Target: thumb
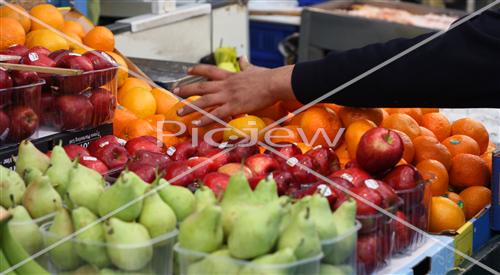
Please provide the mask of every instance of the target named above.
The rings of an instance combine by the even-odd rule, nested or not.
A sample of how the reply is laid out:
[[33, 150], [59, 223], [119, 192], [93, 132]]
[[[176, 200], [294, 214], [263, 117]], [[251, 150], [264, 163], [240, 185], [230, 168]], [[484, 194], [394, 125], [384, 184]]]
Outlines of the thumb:
[[240, 67], [241, 71], [244, 71], [248, 69], [253, 66], [249, 61], [246, 55], [244, 55], [240, 57], [239, 62]]

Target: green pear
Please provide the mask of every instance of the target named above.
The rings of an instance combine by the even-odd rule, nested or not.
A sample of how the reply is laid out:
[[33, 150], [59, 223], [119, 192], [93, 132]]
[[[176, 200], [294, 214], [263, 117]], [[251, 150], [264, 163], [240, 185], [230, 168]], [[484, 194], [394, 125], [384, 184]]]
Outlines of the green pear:
[[[110, 188], [106, 189], [99, 199], [98, 206], [98, 211], [100, 216], [104, 216], [117, 209], [122, 209], [112, 216], [129, 222], [136, 220], [141, 213], [143, 205], [143, 199], [141, 198], [144, 194], [149, 185], [146, 183], [134, 173], [129, 171], [124, 171], [114, 184]], [[139, 200], [124, 208], [122, 208], [126, 205], [133, 200]]]
[[144, 200], [142, 211], [139, 218], [139, 222], [147, 228], [152, 239], [156, 237], [170, 232], [176, 228], [177, 220], [174, 212], [160, 197], [157, 192], [151, 191], [152, 193], [147, 196]]
[[26, 189], [25, 183], [21, 177], [16, 172], [4, 167], [0, 165], [0, 205], [6, 208], [10, 208], [15, 206], [19, 204], [22, 200], [23, 195]]
[[44, 175], [44, 173], [37, 169], [33, 167], [27, 167], [24, 171], [22, 176], [24, 181], [26, 184], [27, 185], [31, 184], [34, 180], [35, 179], [39, 177]]
[[269, 177], [260, 181], [256, 187], [254, 191], [254, 195], [255, 199], [258, 203], [267, 203], [276, 200], [279, 196], [278, 197], [277, 185], [272, 176]]
[[239, 274], [240, 266], [232, 259], [230, 257], [229, 251], [226, 249], [223, 249], [216, 251], [207, 256], [202, 260], [196, 263], [190, 264], [187, 270], [187, 275], [194, 275], [205, 274], [209, 275], [228, 274]]
[[322, 275], [348, 275], [355, 274], [352, 267], [347, 265], [342, 265], [338, 266], [326, 264], [321, 264], [320, 267], [319, 274]]
[[315, 225], [316, 229], [321, 240], [326, 240], [331, 239], [337, 236], [337, 231], [328, 200], [324, 197], [319, 194], [316, 194], [311, 197], [309, 204], [310, 214], [311, 219]]
[[28, 186], [24, 194], [23, 201], [22, 199], [23, 204], [33, 218], [38, 218], [43, 216], [54, 212], [62, 207], [62, 201], [60, 196], [54, 188], [53, 188], [49, 179], [47, 176], [39, 176], [38, 178], [34, 179], [32, 183]]
[[[337, 232], [337, 235], [346, 237], [338, 242], [323, 245], [323, 251], [325, 255], [323, 262], [335, 265], [342, 264], [353, 254], [356, 243], [356, 239], [357, 233], [352, 230], [354, 230], [356, 214], [356, 201], [351, 198], [341, 204], [341, 205], [332, 215], [333, 224]], [[348, 232], [352, 232], [350, 236], [345, 236]]]
[[23, 176], [25, 169], [29, 167], [34, 168], [38, 170], [43, 173], [46, 171], [50, 164], [50, 158], [46, 155], [40, 151], [28, 140], [24, 140], [19, 144], [18, 154], [16, 162], [16, 172], [21, 176]]
[[71, 273], [71, 275], [99, 275], [99, 269], [94, 266], [90, 265], [85, 265], [80, 267]]
[[195, 191], [196, 207], [196, 211], [201, 211], [205, 206], [210, 205], [215, 205], [217, 202], [215, 195], [211, 189], [205, 186], [201, 186], [200, 188]]
[[291, 248], [298, 260], [299, 260], [315, 256], [321, 253], [321, 244], [320, 239], [316, 230], [315, 225], [311, 218], [310, 209], [307, 207], [297, 214], [293, 216], [287, 228], [283, 232], [278, 241], [278, 249]]
[[[99, 213], [97, 210], [99, 198], [104, 191], [104, 185], [105, 185], [103, 177], [95, 171], [77, 163], [72, 166], [69, 176], [69, 181], [66, 190], [67, 201], [71, 204], [72, 208], [83, 206], [91, 210], [95, 214]], [[98, 177], [94, 174], [97, 173]]]
[[69, 182], [70, 171], [71, 171], [73, 165], [71, 160], [66, 153], [62, 146], [58, 145], [52, 149], [51, 157], [50, 159], [51, 163], [49, 167], [46, 172], [46, 174], [50, 179], [52, 183], [55, 188], [61, 195], [66, 193], [66, 189]]
[[287, 208], [288, 210], [282, 220], [282, 222], [280, 226], [280, 232], [284, 232], [288, 227], [293, 218], [294, 217], [309, 205], [311, 198], [311, 196], [305, 196]]
[[280, 224], [283, 214], [283, 210], [279, 201], [275, 201], [262, 206], [254, 206], [248, 209], [243, 216], [236, 219], [231, 232], [228, 238], [228, 246], [231, 256], [240, 259], [250, 259], [261, 256], [270, 252], [275, 245], [279, 235]]
[[104, 223], [105, 232], [105, 236], [107, 243], [107, 248], [108, 254], [113, 264], [120, 269], [127, 271], [137, 271], [147, 266], [150, 262], [153, 256], [153, 248], [150, 242], [151, 239], [147, 230], [142, 224], [133, 222], [126, 222], [116, 218], [112, 218]]
[[220, 248], [223, 242], [223, 234], [221, 216], [221, 210], [219, 206], [211, 205], [207, 205], [204, 209], [189, 216], [181, 223], [178, 238], [181, 248], [208, 253], [215, 251]]
[[[51, 250], [49, 253], [51, 261], [59, 270], [69, 270], [77, 268], [81, 262], [75, 248], [75, 244], [72, 240], [68, 240], [59, 245]], [[67, 236], [72, 235], [74, 231], [70, 215], [64, 208], [60, 208], [57, 212], [45, 238], [45, 244], [47, 247]]]
[[262, 256], [255, 259], [244, 267], [240, 271], [239, 275], [256, 275], [281, 274], [285, 275], [289, 274], [290, 270], [282, 267], [274, 267], [271, 265], [283, 265], [292, 263], [296, 261], [296, 259], [293, 250], [289, 248], [285, 248], [276, 252], [272, 254]]
[[229, 181], [220, 204], [222, 208], [232, 205], [240, 203], [252, 203], [255, 201], [253, 192], [243, 172], [242, 171], [236, 173], [230, 177]]
[[187, 217], [193, 213], [196, 209], [196, 199], [192, 192], [188, 189], [184, 187], [180, 186], [170, 185], [166, 180], [160, 179], [158, 186], [162, 187], [157, 191], [160, 196], [164, 202], [168, 204], [174, 212], [177, 218], [177, 221], [181, 222]]
[[20, 205], [13, 208], [9, 210], [12, 216], [8, 223], [9, 228], [12, 233], [14, 237], [21, 245], [26, 251], [30, 255], [39, 252], [43, 245], [43, 238], [39, 228], [37, 224], [33, 221], [28, 212], [24, 207]]
[[[101, 223], [97, 223], [84, 231], [78, 234], [75, 238], [76, 251], [79, 256], [88, 263], [101, 268], [109, 265], [110, 262], [105, 245], [105, 237], [103, 225]], [[78, 207], [72, 211], [72, 220], [76, 231], [77, 231], [97, 221], [97, 216], [85, 207]]]

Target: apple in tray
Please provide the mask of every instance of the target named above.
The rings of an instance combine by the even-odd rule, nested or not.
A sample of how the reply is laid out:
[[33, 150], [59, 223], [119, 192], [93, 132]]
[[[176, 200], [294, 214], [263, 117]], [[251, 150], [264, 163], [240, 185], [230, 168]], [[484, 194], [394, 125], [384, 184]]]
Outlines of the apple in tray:
[[91, 102], [86, 96], [82, 95], [63, 95], [56, 98], [54, 107], [55, 111], [54, 118], [54, 125], [61, 130], [80, 129], [90, 126], [92, 121], [93, 111], [93, 107]]
[[76, 158], [82, 159], [85, 156], [90, 156], [90, 154], [87, 149], [81, 146], [74, 144], [64, 145], [63, 147], [66, 153], [71, 160], [73, 160]]
[[[37, 52], [32, 52], [26, 54], [21, 58], [19, 63], [21, 64], [38, 66], [47, 67], [55, 67], [57, 63], [53, 61], [48, 55], [36, 53]], [[38, 75], [46, 81], [46, 84], [52, 83], [52, 75], [47, 73], [39, 73]]]
[[128, 140], [126, 144], [125, 143], [125, 147], [128, 152], [130, 156], [134, 157], [138, 151], [142, 151], [142, 150], [150, 152], [158, 153], [162, 153], [163, 149], [163, 143], [155, 138], [154, 137], [146, 136], [142, 136]]
[[0, 109], [0, 142], [4, 143], [3, 142], [7, 137], [10, 125], [10, 121], [9, 117], [5, 112]]
[[89, 59], [81, 55], [73, 53], [70, 53], [61, 57], [56, 64], [56, 67], [63, 68], [81, 70], [85, 72], [81, 75], [61, 76], [57, 75], [53, 77], [54, 82], [52, 88], [56, 93], [61, 94], [80, 94], [84, 91], [90, 88], [93, 81], [93, 74], [89, 72], [94, 70], [92, 63]]
[[89, 99], [94, 109], [93, 114], [92, 121], [92, 125], [96, 126], [108, 121], [112, 120], [113, 115], [116, 104], [115, 98], [111, 91], [103, 88], [97, 88], [91, 91], [90, 90], [90, 95]]
[[127, 151], [123, 146], [115, 144], [108, 144], [97, 151], [94, 156], [100, 160], [110, 169], [116, 169], [121, 168], [125, 166], [129, 159], [129, 155]]
[[[117, 72], [119, 65], [113, 58], [103, 51], [94, 50], [92, 51], [88, 51], [82, 55], [87, 58], [92, 64], [94, 69], [96, 72], [94, 73], [92, 87], [97, 88], [102, 86], [111, 81], [115, 76]], [[114, 67], [116, 69], [110, 69]]]
[[103, 162], [96, 158], [91, 156], [82, 156], [84, 157], [80, 158], [79, 163], [85, 166], [98, 172], [102, 175], [106, 174], [109, 170], [108, 168]]
[[37, 129], [39, 125], [39, 117], [32, 108], [25, 106], [19, 105], [14, 107], [9, 111], [10, 123], [10, 127], [8, 135], [8, 140], [15, 142], [28, 138], [34, 134]]
[[[0, 90], [7, 89], [13, 87], [14, 83], [11, 76], [10, 75], [6, 70], [0, 67]], [[5, 108], [12, 103], [12, 98], [13, 92], [7, 92], [5, 91], [0, 93], [0, 108]]]
[[163, 178], [170, 182], [173, 185], [177, 185], [186, 187], [195, 181], [195, 178], [192, 172], [191, 168], [186, 161], [176, 161], [170, 163], [165, 170], [165, 174]]
[[221, 197], [226, 189], [230, 177], [226, 174], [221, 173], [217, 172], [212, 172], [205, 175], [202, 180], [203, 184], [208, 187], [213, 191], [217, 198]]
[[38, 75], [36, 72], [20, 71], [11, 71], [10, 75], [12, 78], [15, 87], [25, 86], [27, 87], [15, 89], [17, 90], [12, 93], [13, 104], [17, 105], [21, 105], [28, 106], [34, 110], [38, 114], [40, 114], [40, 105], [42, 86], [40, 85], [32, 85], [34, 84], [41, 83], [42, 79]]

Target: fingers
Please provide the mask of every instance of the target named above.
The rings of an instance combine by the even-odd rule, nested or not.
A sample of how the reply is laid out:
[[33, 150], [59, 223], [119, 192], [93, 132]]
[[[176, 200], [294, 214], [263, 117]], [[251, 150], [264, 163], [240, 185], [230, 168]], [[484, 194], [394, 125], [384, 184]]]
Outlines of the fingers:
[[[203, 109], [224, 103], [224, 100], [220, 100], [223, 98], [217, 94], [210, 94], [208, 95], [202, 96], [202, 97], [193, 102], [187, 104], [181, 109], [177, 112], [179, 116], [184, 116], [197, 111], [200, 109]], [[199, 107], [196, 110], [195, 107]]]
[[178, 87], [173, 90], [173, 93], [181, 97], [185, 98], [196, 95], [202, 95], [217, 92], [220, 88], [221, 82], [219, 81], [211, 81], [209, 82], [200, 82], [183, 86], [182, 87]]
[[252, 65], [248, 60], [248, 58], [244, 55], [240, 57], [239, 62], [240, 67], [241, 71], [244, 71], [248, 69], [253, 66]]
[[222, 119], [231, 115], [231, 108], [226, 104], [217, 108], [210, 112], [210, 116], [204, 115], [199, 121], [198, 126], [202, 127], [214, 122], [213, 117], [220, 118], [218, 119], [224, 120]]
[[220, 69], [213, 65], [200, 64], [193, 67], [188, 70], [188, 74], [193, 75], [197, 75], [205, 77], [211, 80], [222, 80], [227, 78], [233, 74], [233, 73]]

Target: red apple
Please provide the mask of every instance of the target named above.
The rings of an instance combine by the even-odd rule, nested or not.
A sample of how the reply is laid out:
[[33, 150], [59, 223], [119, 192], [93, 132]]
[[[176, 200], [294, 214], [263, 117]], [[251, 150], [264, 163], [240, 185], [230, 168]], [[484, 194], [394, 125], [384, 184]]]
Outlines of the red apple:
[[356, 161], [363, 169], [369, 172], [374, 173], [382, 172], [395, 166], [400, 160], [403, 154], [404, 146], [399, 134], [389, 129], [377, 127], [369, 130], [361, 137], [356, 154]]
[[90, 156], [90, 155], [86, 148], [83, 147], [79, 145], [74, 144], [64, 145], [63, 147], [66, 153], [71, 160], [73, 160], [78, 157], [79, 158], [81, 159], [85, 156]]
[[143, 137], [136, 137], [138, 138], [129, 139], [125, 145], [125, 147], [130, 155], [133, 156], [140, 150], [144, 150], [150, 152], [161, 153], [162, 151], [163, 144], [156, 139], [152, 137], [152, 139], [147, 138]]
[[220, 198], [224, 193], [228, 184], [230, 176], [227, 175], [222, 173], [216, 172], [212, 172], [205, 175], [202, 180], [205, 186], [209, 187], [213, 191], [217, 198]]
[[[0, 55], [4, 55], [19, 56], [19, 59], [21, 55], [15, 53], [15, 52], [8, 49], [2, 49], [4, 50], [0, 50]], [[15, 60], [0, 61], [0, 63], [7, 63], [14, 64], [18, 64], [19, 60], [17, 59], [13, 59]]]
[[93, 51], [89, 51], [83, 54], [84, 58], [85, 57], [92, 63], [94, 70], [99, 71], [94, 73], [94, 80], [93, 87], [97, 88], [107, 83], [112, 80], [118, 70], [105, 70], [114, 67], [116, 68], [120, 65], [111, 57], [106, 53], [102, 51], [95, 50]]
[[271, 156], [267, 154], [258, 154], [250, 156], [246, 159], [245, 164], [251, 170], [253, 175], [256, 176], [266, 176], [274, 171], [279, 169], [280, 167], [280, 163], [275, 159]]
[[393, 188], [397, 191], [404, 190], [412, 189], [416, 187], [418, 183], [421, 179], [421, 176], [417, 169], [414, 166], [405, 164], [406, 165], [400, 165], [391, 170], [384, 178], [383, 180]]
[[154, 167], [159, 169], [161, 171], [165, 170], [168, 166], [170, 160], [168, 156], [162, 153], [153, 152], [145, 150], [137, 150], [134, 155], [132, 159], [133, 163], [150, 165]]
[[0, 89], [5, 89], [10, 88], [14, 86], [14, 83], [11, 77], [7, 71], [6, 69], [0, 68]]
[[9, 130], [10, 120], [7, 114], [1, 110], [0, 111], [0, 140], [5, 140], [7, 133], [8, 128]]
[[87, 97], [80, 95], [66, 95], [57, 97], [54, 108], [56, 113], [54, 117], [56, 126], [63, 130], [76, 129], [80, 129], [89, 126], [91, 122], [93, 110], [93, 106]]
[[272, 171], [272, 176], [275, 181], [277, 185], [278, 194], [280, 195], [284, 195], [290, 187], [295, 185], [293, 179], [293, 175], [286, 171]]
[[171, 157], [172, 160], [177, 161], [182, 160], [186, 160], [197, 155], [197, 150], [195, 146], [189, 141], [184, 141], [186, 142], [182, 142], [178, 143], [171, 147], [167, 150], [167, 154]]
[[23, 56], [24, 55], [29, 51], [29, 49], [23, 45], [22, 45], [16, 44], [18, 45], [13, 45], [6, 49], [9, 51], [10, 51], [11, 55]]
[[228, 163], [218, 168], [217, 172], [219, 172], [231, 176], [236, 173], [242, 171], [244, 172], [246, 178], [249, 179], [253, 177], [252, 172], [249, 168], [245, 166], [240, 163]]
[[290, 158], [297, 155], [301, 155], [303, 153], [302, 152], [299, 147], [294, 144], [290, 143], [277, 143], [282, 146], [272, 148], [278, 152], [279, 153], [275, 153], [275, 151], [267, 150], [263, 153], [272, 155], [276, 160], [282, 164], [284, 163]]
[[379, 248], [377, 237], [374, 233], [369, 235], [362, 235], [358, 238], [357, 245], [358, 272], [358, 274], [372, 274], [376, 267], [378, 262], [377, 260], [378, 256], [376, 256], [380, 253]]
[[20, 141], [24, 139], [28, 138], [34, 134], [37, 129], [39, 125], [39, 120], [38, 116], [33, 109], [26, 106], [16, 106], [11, 109], [9, 113], [10, 121], [10, 129], [8, 135], [8, 139], [12, 141]]
[[357, 168], [347, 168], [349, 169], [345, 169], [339, 170], [333, 173], [329, 176], [330, 178], [334, 177], [338, 177], [343, 178], [347, 180], [353, 184], [353, 186], [358, 187], [364, 186], [364, 181], [371, 178], [371, 176], [367, 173], [361, 169]]
[[230, 162], [230, 155], [228, 151], [224, 151], [218, 148], [214, 148], [210, 151], [205, 153], [204, 157], [206, 157], [210, 158], [214, 161], [214, 165], [217, 167], [221, 167], [226, 164]]
[[257, 176], [258, 175], [253, 175], [252, 177], [248, 179], [249, 184], [252, 189], [252, 190], [256, 188], [259, 183], [267, 177], [265, 175], [261, 175]]
[[148, 183], [152, 183], [156, 178], [157, 170], [155, 166], [142, 163], [134, 162], [127, 164], [127, 166], [128, 170], [135, 173], [138, 176], [144, 181]]
[[[69, 94], [78, 94], [90, 87], [93, 80], [93, 75], [90, 73], [85, 73], [81, 75], [69, 76], [57, 76], [54, 78], [58, 93]], [[61, 57], [56, 64], [57, 67], [62, 68], [81, 70], [85, 72], [93, 71], [93, 65], [87, 58], [82, 56], [78, 54], [71, 53]]]
[[129, 156], [126, 149], [120, 145], [114, 144], [108, 144], [97, 151], [95, 156], [100, 160], [110, 169], [114, 169], [123, 167], [127, 163]]
[[379, 193], [383, 200], [383, 207], [386, 208], [390, 207], [396, 203], [398, 202], [399, 198], [395, 191], [391, 186], [380, 180], [368, 179], [369, 180], [365, 180], [365, 186]]
[[26, 54], [35, 53], [39, 55], [44, 55], [48, 56], [52, 53], [48, 49], [42, 46], [35, 46], [31, 48], [24, 54]]
[[[365, 186], [361, 187], [355, 187], [351, 189], [352, 192], [356, 194], [360, 197], [378, 206], [382, 205], [383, 200], [380, 194]], [[361, 200], [357, 198], [355, 198], [357, 202], [357, 214], [360, 215], [369, 215], [376, 214], [377, 210], [374, 208], [366, 204]]]
[[284, 170], [290, 172], [293, 176], [295, 181], [299, 183], [312, 183], [317, 181], [317, 177], [312, 174], [309, 170], [317, 171], [318, 165], [315, 159], [308, 155], [297, 155], [287, 161], [285, 165]]
[[11, 70], [10, 75], [12, 78], [15, 87], [16, 86], [22, 86], [40, 82], [40, 78], [36, 72], [22, 71], [12, 71]]
[[353, 186], [351, 182], [343, 178], [339, 177], [333, 177], [329, 178], [332, 183], [328, 183], [330, 184], [332, 189], [336, 194], [337, 199], [334, 205], [333, 206], [332, 210], [334, 210], [341, 206], [343, 202], [344, 202], [349, 198], [348, 194], [341, 190], [335, 185], [338, 185], [343, 187], [346, 189], [351, 189]]
[[354, 160], [352, 160], [348, 162], [345, 165], [345, 167], [346, 169], [351, 168], [358, 168], [362, 169], [361, 168], [358, 163]]
[[79, 161], [80, 164], [85, 166], [98, 172], [102, 175], [106, 174], [109, 170], [107, 166], [101, 161], [94, 157], [90, 156], [83, 156]]
[[[55, 67], [56, 63], [50, 58], [49, 59], [48, 55], [42, 54], [38, 54], [34, 52], [30, 52], [32, 53], [28, 53], [22, 57], [19, 63], [21, 64], [48, 67]], [[39, 73], [38, 75], [45, 80], [47, 84], [51, 83], [52, 75], [47, 73]]]
[[10, 74], [14, 83], [16, 87], [29, 85], [33, 87], [27, 87], [17, 90], [13, 97], [14, 104], [21, 105], [29, 106], [39, 115], [40, 102], [41, 98], [41, 86], [33, 86], [30, 84], [39, 83], [42, 81], [36, 72], [20, 71], [11, 71]]
[[212, 152], [212, 150], [216, 149], [217, 148], [204, 141], [202, 141], [198, 144], [197, 149], [197, 155], [201, 157], [206, 157], [207, 155], [208, 154]]
[[90, 154], [95, 156], [100, 149], [110, 144], [115, 144], [120, 145], [120, 144], [115, 136], [111, 135], [105, 135], [96, 140], [92, 141], [87, 148], [87, 149]]
[[188, 165], [193, 168], [193, 174], [196, 179], [202, 179], [207, 173], [216, 171], [218, 167], [216, 167], [214, 162], [212, 159], [204, 157], [193, 157], [189, 159], [188, 158], [187, 163]]
[[49, 54], [48, 56], [57, 64], [61, 58], [71, 53], [71, 51], [69, 50], [61, 49], [56, 51], [55, 51]]
[[[396, 253], [401, 252], [410, 245], [411, 236], [411, 232], [409, 228], [401, 223], [397, 221], [392, 221], [395, 222], [395, 242], [394, 249]], [[405, 221], [409, 221], [408, 220], [405, 214], [401, 211], [397, 211], [396, 216], [400, 219]]]
[[229, 152], [231, 160], [231, 162], [239, 162], [237, 163], [244, 161], [251, 156], [257, 154], [259, 154], [259, 149], [257, 145], [243, 146], [239, 144], [234, 144], [235, 148], [233, 149]]
[[326, 183], [320, 182], [314, 184], [303, 192], [306, 195], [310, 195], [319, 194], [324, 197], [327, 198], [330, 205], [331, 209], [335, 209], [335, 206], [338, 198], [337, 193], [332, 186]]
[[167, 180], [171, 185], [187, 186], [192, 183], [195, 179], [192, 171], [190, 166], [188, 165], [186, 161], [179, 161], [175, 162], [171, 162], [165, 170], [165, 174], [163, 178]]
[[318, 172], [323, 175], [329, 175], [334, 172], [340, 169], [340, 162], [335, 152], [332, 148], [321, 147], [309, 150], [306, 154], [312, 157], [318, 162], [319, 168]]
[[93, 117], [92, 119], [93, 125], [99, 125], [106, 121], [110, 121], [112, 118], [116, 103], [114, 97], [112, 93], [106, 89], [102, 88], [98, 88], [91, 91], [91, 95], [89, 99], [92, 104], [94, 109], [93, 113]]
[[42, 92], [41, 96], [40, 105], [40, 120], [42, 125], [52, 126], [53, 125], [55, 121], [55, 117], [56, 113], [54, 109], [56, 98], [51, 92]]

